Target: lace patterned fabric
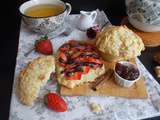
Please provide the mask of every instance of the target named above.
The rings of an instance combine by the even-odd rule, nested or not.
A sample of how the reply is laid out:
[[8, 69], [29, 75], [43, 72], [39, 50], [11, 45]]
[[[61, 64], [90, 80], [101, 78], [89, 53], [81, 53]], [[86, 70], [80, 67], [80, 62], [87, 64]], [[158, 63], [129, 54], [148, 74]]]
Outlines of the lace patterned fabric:
[[[95, 97], [79, 96], [67, 97], [63, 97], [67, 102], [69, 107], [67, 112], [61, 113], [57, 113], [50, 110], [44, 106], [43, 99], [43, 95], [47, 92], [47, 88], [52, 91], [57, 91], [57, 83], [49, 83], [44, 87], [40, 91], [39, 98], [35, 101], [35, 104], [31, 107], [26, 106], [20, 103], [15, 93], [16, 80], [18, 76], [20, 70], [30, 61], [34, 58], [39, 56], [40, 54], [33, 52], [27, 57], [23, 55], [34, 45], [34, 41], [40, 36], [27, 30], [22, 22], [21, 27], [19, 41], [19, 46], [18, 50], [17, 61], [15, 70], [15, 74], [13, 87], [11, 103], [9, 120], [125, 120], [132, 120], [150, 117], [160, 115], [159, 108], [154, 106], [160, 106], [160, 102], [160, 97], [158, 93], [158, 89], [159, 85], [146, 69], [144, 67], [141, 62], [137, 58], [137, 63], [142, 73], [145, 77], [145, 81], [149, 96], [148, 99], [128, 99], [124, 98], [107, 96], [105, 97]], [[69, 36], [60, 35], [52, 40], [53, 45], [55, 52], [59, 47], [61, 45], [70, 39], [83, 40], [87, 39], [85, 32], [80, 31], [75, 28], [76, 26], [79, 15], [70, 15], [67, 21], [71, 23], [73, 30]], [[102, 111], [98, 114], [93, 113], [90, 111], [89, 104], [92, 102], [94, 102], [101, 105], [103, 107]], [[107, 20], [110, 23], [106, 16], [105, 17], [103, 12], [98, 11], [98, 16], [96, 20], [95, 24], [103, 25]]]

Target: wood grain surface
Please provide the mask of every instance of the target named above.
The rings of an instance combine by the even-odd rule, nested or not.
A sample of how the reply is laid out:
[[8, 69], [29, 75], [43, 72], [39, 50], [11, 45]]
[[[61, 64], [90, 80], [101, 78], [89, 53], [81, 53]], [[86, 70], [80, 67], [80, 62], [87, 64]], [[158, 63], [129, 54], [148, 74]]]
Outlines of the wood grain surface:
[[[106, 82], [101, 88], [96, 91], [92, 89], [91, 88], [91, 87], [93, 83], [89, 83], [79, 86], [76, 87], [72, 89], [66, 88], [68, 87], [61, 86], [60, 90], [60, 94], [62, 95], [69, 96], [114, 96], [130, 98], [147, 98], [147, 93], [144, 81], [144, 77], [140, 77], [142, 78], [134, 84], [134, 85], [129, 88], [122, 87], [115, 83], [115, 79], [113, 74], [111, 78], [110, 76], [110, 79], [106, 80]], [[110, 69], [114, 69], [115, 63], [112, 63], [106, 62], [106, 70]]]

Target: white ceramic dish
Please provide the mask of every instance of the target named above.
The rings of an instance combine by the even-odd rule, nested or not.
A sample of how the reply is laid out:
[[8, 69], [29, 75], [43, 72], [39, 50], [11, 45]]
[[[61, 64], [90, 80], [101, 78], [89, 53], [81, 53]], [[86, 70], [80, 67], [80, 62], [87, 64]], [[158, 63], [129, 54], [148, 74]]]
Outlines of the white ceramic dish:
[[160, 30], [160, 26], [158, 25], [154, 25], [146, 23], [143, 23], [136, 20], [132, 18], [128, 17], [129, 22], [136, 28], [142, 31], [147, 32], [159, 32]]
[[119, 75], [118, 74], [114, 68], [114, 74], [116, 83], [123, 87], [130, 87], [136, 82], [140, 79], [141, 75], [141, 74], [137, 66], [134, 64], [130, 62], [126, 61], [121, 61], [117, 63], [125, 64], [125, 65], [134, 67], [138, 69], [139, 73], [139, 77], [137, 79], [133, 80], [128, 80], [123, 78]]

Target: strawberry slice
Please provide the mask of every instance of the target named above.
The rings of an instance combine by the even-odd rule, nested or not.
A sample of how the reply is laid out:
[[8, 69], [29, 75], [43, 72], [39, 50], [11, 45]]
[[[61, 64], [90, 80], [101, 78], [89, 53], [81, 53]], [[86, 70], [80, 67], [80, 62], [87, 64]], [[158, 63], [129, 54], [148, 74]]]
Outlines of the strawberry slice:
[[66, 76], [66, 79], [69, 80], [80, 80], [82, 75], [82, 72], [74, 72], [73, 75], [69, 76]]
[[53, 50], [51, 41], [49, 40], [47, 36], [43, 36], [45, 37], [41, 37], [41, 39], [36, 41], [35, 46], [35, 50], [40, 53], [47, 55], [49, 55], [53, 54]]
[[86, 49], [85, 46], [79, 45], [78, 45], [74, 47], [76, 50], [82, 52]]
[[70, 45], [67, 43], [63, 45], [59, 48], [59, 50], [65, 52], [63, 51], [68, 51], [70, 49]]
[[48, 108], [50, 108], [50, 109], [55, 111], [58, 112], [63, 112], [67, 111], [67, 103], [62, 99], [64, 98], [62, 98], [58, 95], [55, 93], [49, 93], [45, 95], [44, 100], [44, 101]]
[[71, 58], [74, 59], [81, 55], [83, 53], [81, 52], [75, 52], [77, 53], [73, 54]]
[[64, 63], [60, 63], [62, 62], [58, 63], [61, 65], [59, 66], [66, 67], [66, 64]]
[[95, 59], [91, 57], [89, 57], [88, 60], [88, 62], [90, 62], [98, 64], [102, 64], [102, 61], [98, 59]]
[[99, 67], [99, 64], [94, 64], [93, 67], [93, 69], [97, 69], [95, 68]]
[[83, 74], [87, 74], [89, 72], [90, 68], [89, 66], [83, 66]]
[[67, 57], [66, 57], [65, 53], [61, 52], [59, 55], [59, 59], [60, 58], [64, 61], [66, 62], [67, 61]]
[[68, 64], [64, 67], [67, 69], [71, 69], [77, 66], [76, 64], [69, 64], [68, 66]]

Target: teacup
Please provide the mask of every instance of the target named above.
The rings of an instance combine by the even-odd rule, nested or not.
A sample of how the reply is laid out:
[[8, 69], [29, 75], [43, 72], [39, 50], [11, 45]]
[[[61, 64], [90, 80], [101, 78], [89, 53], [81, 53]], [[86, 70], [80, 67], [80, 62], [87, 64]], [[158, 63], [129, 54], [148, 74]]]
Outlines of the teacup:
[[[54, 32], [56, 32], [59, 28], [63, 26], [65, 19], [70, 13], [71, 11], [71, 5], [68, 3], [64, 3], [63, 1], [59, 0], [32, 0], [28, 1], [22, 4], [19, 8], [20, 14], [21, 12], [23, 22], [24, 22], [29, 29], [35, 32], [42, 34], [48, 34]], [[26, 10], [31, 7], [38, 5], [42, 5], [42, 4], [59, 5], [63, 6], [64, 7], [64, 11], [63, 11], [57, 15], [50, 16], [44, 17], [32, 17], [25, 14]]]

